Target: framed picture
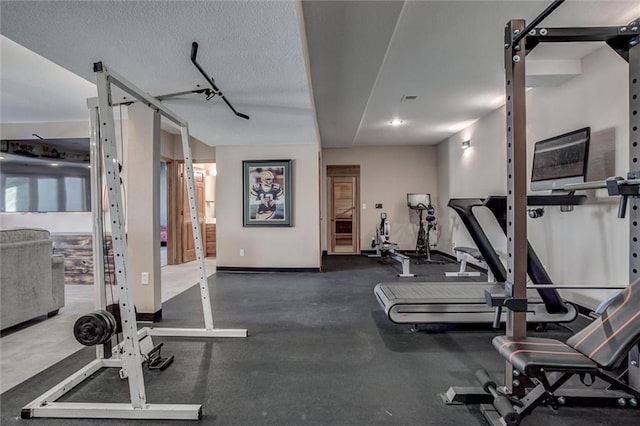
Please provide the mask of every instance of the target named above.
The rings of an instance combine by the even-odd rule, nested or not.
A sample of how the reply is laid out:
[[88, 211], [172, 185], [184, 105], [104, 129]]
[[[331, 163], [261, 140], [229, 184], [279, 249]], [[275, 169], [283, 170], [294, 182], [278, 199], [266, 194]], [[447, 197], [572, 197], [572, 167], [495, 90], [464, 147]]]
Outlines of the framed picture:
[[255, 161], [243, 161], [243, 207], [244, 217], [243, 226], [248, 227], [256, 226], [279, 227], [288, 227], [292, 226], [291, 160], [257, 160]]

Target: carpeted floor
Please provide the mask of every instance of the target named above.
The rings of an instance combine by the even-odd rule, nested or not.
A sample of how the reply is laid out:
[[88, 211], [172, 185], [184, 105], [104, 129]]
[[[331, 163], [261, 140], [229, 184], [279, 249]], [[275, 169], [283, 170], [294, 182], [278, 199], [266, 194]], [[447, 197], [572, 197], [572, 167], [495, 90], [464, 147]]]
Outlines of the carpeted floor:
[[[210, 278], [216, 328], [248, 328], [249, 338], [199, 339], [154, 338], [155, 342], [164, 341], [163, 355], [172, 354], [177, 358], [167, 371], [145, 371], [147, 401], [151, 403], [201, 403], [203, 407], [202, 425], [483, 425], [484, 421], [477, 406], [444, 406], [438, 395], [452, 385], [474, 386], [474, 370], [484, 368], [500, 381], [504, 363], [492, 347], [491, 338], [501, 332], [486, 326], [455, 327], [444, 325], [412, 333], [409, 326], [392, 324], [384, 315], [373, 294], [374, 285], [383, 281], [453, 281], [461, 279], [445, 279], [443, 271], [457, 271], [458, 265], [412, 264], [411, 269], [419, 277], [403, 279], [396, 278], [398, 263], [358, 256], [326, 256], [322, 273], [218, 273]], [[1, 425], [37, 425], [150, 424], [146, 422], [116, 420], [20, 419], [20, 408], [93, 359], [95, 350], [87, 348], [1, 395]], [[631, 409], [565, 408], [555, 412], [548, 408], [540, 408], [523, 421], [523, 425], [638, 425], [638, 411]], [[65, 398], [72, 401], [128, 402], [128, 383], [119, 379], [114, 368], [97, 373]], [[198, 286], [196, 286], [163, 304], [163, 327], [203, 327]], [[572, 333], [552, 325], [547, 332], [530, 334], [565, 339]], [[188, 422], [157, 421], [152, 424], [183, 424]]]

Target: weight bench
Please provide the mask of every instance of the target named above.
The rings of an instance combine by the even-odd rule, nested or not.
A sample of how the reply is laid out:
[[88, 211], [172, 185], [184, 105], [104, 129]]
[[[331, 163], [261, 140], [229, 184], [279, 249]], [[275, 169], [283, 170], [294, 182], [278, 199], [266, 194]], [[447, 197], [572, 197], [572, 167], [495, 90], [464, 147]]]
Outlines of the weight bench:
[[[514, 404], [504, 404], [504, 395], [497, 396], [493, 405], [482, 406], [483, 415], [492, 424], [506, 424], [511, 426], [519, 424], [521, 418], [529, 414], [539, 405], [549, 405], [555, 409], [562, 405], [607, 405], [637, 407], [640, 399], [640, 390], [631, 386], [614, 376], [613, 371], [620, 367], [627, 355], [632, 349], [637, 355], [637, 346], [640, 341], [640, 279], [634, 282], [612, 299], [599, 317], [564, 343], [556, 340], [543, 338], [525, 338], [501, 336], [493, 338], [493, 344], [503, 358], [513, 365], [515, 378], [523, 375], [531, 379], [536, 386]], [[609, 385], [607, 389], [594, 389], [590, 392], [575, 389], [564, 391], [559, 389], [574, 375], [579, 375], [583, 384], [590, 386], [597, 377]], [[638, 368], [637, 361], [634, 365], [629, 368]]]
[[482, 274], [477, 271], [466, 271], [466, 267], [468, 262], [473, 259], [480, 264], [479, 266], [487, 269], [488, 282], [494, 282], [495, 279], [483, 258], [482, 253], [477, 249], [469, 247], [454, 247], [453, 249], [456, 255], [457, 261], [460, 262], [460, 270], [457, 272], [445, 272], [445, 276], [450, 277], [462, 277], [479, 276]]

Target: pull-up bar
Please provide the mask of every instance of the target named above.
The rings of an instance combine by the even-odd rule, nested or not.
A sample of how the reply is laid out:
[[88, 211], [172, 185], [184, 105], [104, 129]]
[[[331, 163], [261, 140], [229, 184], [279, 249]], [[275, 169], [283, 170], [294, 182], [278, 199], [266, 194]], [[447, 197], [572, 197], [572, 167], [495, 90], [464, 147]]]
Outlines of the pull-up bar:
[[210, 77], [198, 63], [196, 60], [198, 48], [198, 43], [193, 41], [191, 52], [191, 61], [207, 81], [212, 87], [214, 96], [219, 95], [236, 116], [243, 118], [248, 120], [250, 118], [248, 115], [238, 112], [225, 97], [222, 92], [215, 84], [213, 78]]

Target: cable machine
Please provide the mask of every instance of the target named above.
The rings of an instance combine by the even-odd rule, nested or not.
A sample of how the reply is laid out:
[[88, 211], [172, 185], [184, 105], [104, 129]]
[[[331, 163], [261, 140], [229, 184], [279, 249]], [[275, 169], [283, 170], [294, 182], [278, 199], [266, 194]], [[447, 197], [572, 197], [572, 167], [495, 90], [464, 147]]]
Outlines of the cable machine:
[[[213, 319], [195, 193], [193, 164], [189, 139], [188, 123], [165, 107], [159, 100], [141, 90], [101, 62], [93, 65], [98, 92], [97, 102], [90, 100], [92, 135], [91, 151], [94, 266], [97, 311], [89, 316], [89, 327], [84, 329], [86, 339], [100, 343], [96, 346], [96, 359], [22, 408], [22, 418], [46, 417], [61, 418], [87, 418], [197, 420], [202, 416], [202, 406], [198, 404], [151, 404], [147, 402], [142, 367], [143, 363], [151, 364], [158, 355], [160, 345], [154, 347], [150, 336], [205, 337], [247, 337], [247, 329], [215, 329]], [[113, 112], [111, 86], [117, 87], [154, 110], [158, 119], [162, 116], [180, 127], [187, 177], [186, 181], [189, 199], [193, 236], [200, 275], [199, 284], [203, 309], [204, 329], [147, 327], [137, 330], [133, 293], [127, 274], [129, 267], [122, 193]], [[55, 402], [102, 368], [120, 368], [120, 377], [128, 379], [130, 403], [74, 402]], [[106, 288], [102, 266], [103, 254], [101, 190], [102, 186], [102, 165], [106, 182], [118, 296], [118, 313], [123, 341], [113, 349], [111, 358], [101, 343], [109, 342], [111, 337], [117, 333], [118, 328], [106, 310]], [[248, 119], [247, 115], [236, 112], [210, 78], [199, 68], [217, 95], [221, 96], [237, 116]], [[195, 65], [197, 43], [193, 44], [191, 58]]]

